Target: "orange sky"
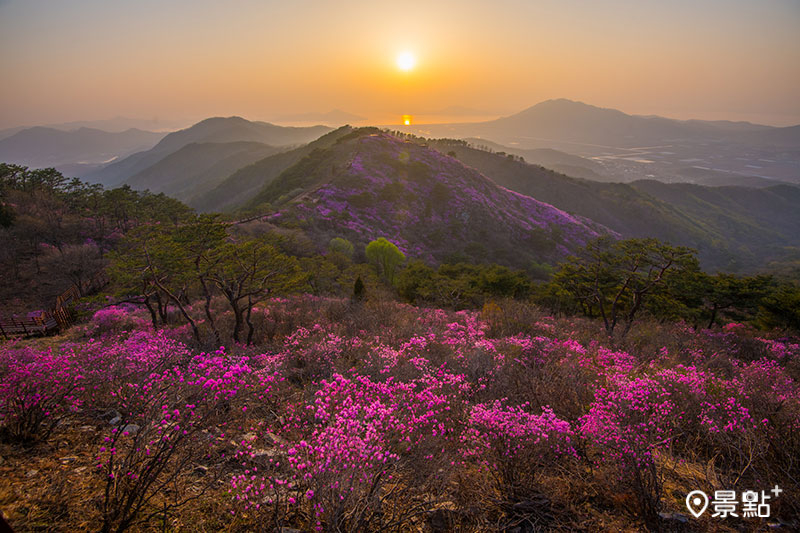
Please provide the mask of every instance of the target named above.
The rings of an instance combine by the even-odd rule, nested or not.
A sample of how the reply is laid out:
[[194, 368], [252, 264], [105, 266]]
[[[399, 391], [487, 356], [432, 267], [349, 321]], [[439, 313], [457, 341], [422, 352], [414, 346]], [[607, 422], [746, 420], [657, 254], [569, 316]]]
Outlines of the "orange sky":
[[[199, 120], [208, 116], [237, 114], [250, 119], [268, 120], [287, 114], [339, 108], [379, 123], [399, 121], [402, 113], [437, 120], [431, 113], [450, 106], [467, 106], [492, 115], [511, 114], [546, 99], [563, 97], [638, 114], [658, 114], [671, 117], [745, 120], [778, 125], [800, 124], [800, 3], [795, 0], [640, 1], [535, 1], [531, 0], [455, 1], [330, 1], [188, 0], [117, 2], [94, 0], [0, 0], [0, 61], [4, 80], [0, 87], [0, 127], [119, 117]], [[416, 55], [417, 66], [409, 72], [399, 71], [394, 58], [404, 49]]]

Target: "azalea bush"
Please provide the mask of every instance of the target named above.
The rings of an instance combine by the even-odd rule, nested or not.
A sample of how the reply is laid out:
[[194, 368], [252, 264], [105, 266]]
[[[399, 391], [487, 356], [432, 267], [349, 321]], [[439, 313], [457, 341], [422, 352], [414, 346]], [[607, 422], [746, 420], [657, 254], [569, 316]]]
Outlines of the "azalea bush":
[[574, 445], [576, 436], [569, 422], [559, 419], [549, 407], [542, 408], [539, 414], [532, 413], [530, 405], [506, 406], [500, 399], [487, 404], [478, 404], [472, 407], [465, 430], [461, 436], [462, 452], [466, 461], [477, 464], [485, 473], [488, 481], [485, 485], [494, 489], [500, 503], [512, 504], [529, 499], [541, 491], [538, 482], [541, 475], [559, 463], [564, 467], [578, 457]]
[[27, 347], [17, 347], [11, 343], [0, 346], [0, 435], [14, 442], [30, 442], [47, 438], [60, 422], [80, 408], [84, 400], [82, 388], [86, 380], [80, 365], [66, 354], [52, 349], [38, 350]]
[[294, 528], [319, 531], [444, 530], [480, 531], [518, 527], [577, 527], [577, 519], [600, 529], [606, 523], [587, 513], [576, 495], [589, 494], [623, 522], [661, 527], [660, 512], [684, 512], [675, 494], [699, 488], [781, 486], [786, 492], [772, 507], [778, 516], [791, 516], [797, 510], [800, 443], [800, 346], [796, 341], [735, 326], [718, 331], [694, 330], [684, 324], [644, 324], [648, 337], [634, 327], [623, 345], [602, 341], [602, 326], [584, 319], [557, 319], [536, 311], [525, 323], [523, 306], [501, 301], [478, 312], [420, 308], [386, 301], [357, 302], [308, 296], [265, 300], [252, 307], [256, 343], [202, 349], [193, 342], [193, 332], [180, 323], [154, 331], [141, 310], [125, 307], [104, 309], [76, 338], [55, 348], [11, 342], [0, 346], [0, 427], [7, 443], [62, 442], [80, 428], [91, 458], [87, 489], [95, 495], [85, 512], [94, 530], [115, 531], [173, 523], [205, 516], [214, 507], [214, 529], [240, 530]]

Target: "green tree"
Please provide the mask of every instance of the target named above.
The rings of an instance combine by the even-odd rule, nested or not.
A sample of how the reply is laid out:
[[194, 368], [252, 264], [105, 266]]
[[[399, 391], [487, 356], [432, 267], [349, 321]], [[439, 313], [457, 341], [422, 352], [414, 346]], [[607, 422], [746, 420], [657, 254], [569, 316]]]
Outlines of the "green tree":
[[329, 242], [328, 249], [333, 252], [337, 252], [349, 258], [352, 258], [354, 253], [354, 247], [352, 243], [348, 240], [340, 237], [335, 237]]
[[192, 284], [196, 281], [195, 272], [190, 257], [174, 229], [151, 225], [138, 227], [128, 233], [118, 249], [112, 256], [112, 266], [109, 273], [123, 291], [139, 295], [143, 303], [148, 309], [156, 327], [156, 310], [163, 324], [167, 321], [166, 308], [168, 303], [174, 304], [190, 326], [197, 343], [201, 341], [199, 329], [188, 309], [189, 293]]
[[366, 246], [365, 251], [367, 259], [374, 265], [380, 275], [384, 277], [390, 284], [394, 283], [396, 271], [405, 259], [405, 255], [401, 252], [397, 246], [385, 238], [382, 237], [372, 241]]
[[227, 242], [216, 249], [210, 261], [206, 276], [209, 281], [215, 284], [231, 306], [234, 316], [233, 340], [238, 343], [244, 323], [248, 325], [247, 344], [252, 343], [254, 328], [251, 318], [252, 307], [260, 299], [270, 294], [278, 294], [293, 291], [306, 283], [306, 277], [302, 271], [296, 258], [285, 255], [273, 246], [257, 239], [253, 239], [237, 243]]
[[652, 238], [615, 241], [608, 236], [591, 242], [576, 256], [571, 257], [561, 265], [552, 282], [558, 287], [571, 294], [587, 316], [601, 316], [609, 338], [613, 338], [616, 327], [621, 321], [625, 324], [621, 336], [624, 338], [649, 297], [666, 283], [667, 274], [697, 269], [697, 261], [693, 250], [683, 247], [675, 247]]
[[777, 327], [785, 330], [790, 329], [797, 332], [800, 331], [800, 286], [792, 283], [784, 282], [777, 286], [767, 295], [760, 301], [761, 307], [758, 319], [760, 325], [769, 328]]
[[725, 273], [717, 273], [716, 275], [707, 277], [707, 282], [703, 296], [704, 305], [708, 318], [708, 323], [706, 327], [711, 328], [716, 322], [720, 314], [724, 313], [734, 320], [745, 320], [755, 315], [762, 300], [770, 291], [773, 281], [770, 276], [741, 277]]

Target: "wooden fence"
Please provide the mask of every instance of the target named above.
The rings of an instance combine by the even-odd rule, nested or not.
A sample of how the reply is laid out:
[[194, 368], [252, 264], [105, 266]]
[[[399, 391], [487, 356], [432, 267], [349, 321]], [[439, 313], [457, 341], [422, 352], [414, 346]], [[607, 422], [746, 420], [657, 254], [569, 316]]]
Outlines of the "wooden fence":
[[81, 291], [74, 285], [59, 295], [56, 299], [54, 308], [47, 311], [36, 311], [28, 313], [23, 317], [13, 315], [9, 318], [0, 316], [0, 336], [6, 339], [21, 337], [44, 336], [67, 328], [72, 325], [72, 317], [67, 306], [80, 298], [81, 294], [90, 294], [99, 290], [109, 282], [105, 273], [101, 271], [82, 284]]

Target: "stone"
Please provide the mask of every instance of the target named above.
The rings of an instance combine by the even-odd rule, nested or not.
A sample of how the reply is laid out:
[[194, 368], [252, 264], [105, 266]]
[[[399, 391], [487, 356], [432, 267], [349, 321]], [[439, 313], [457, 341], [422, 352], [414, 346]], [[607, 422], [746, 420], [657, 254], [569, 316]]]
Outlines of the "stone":
[[680, 513], [660, 512], [659, 515], [661, 519], [668, 521], [676, 521], [682, 523], [687, 523], [689, 519], [687, 515], [684, 515]]
[[124, 433], [126, 432], [130, 435], [135, 435], [139, 432], [140, 428], [140, 426], [135, 424], [129, 424], [125, 426], [120, 430]]

